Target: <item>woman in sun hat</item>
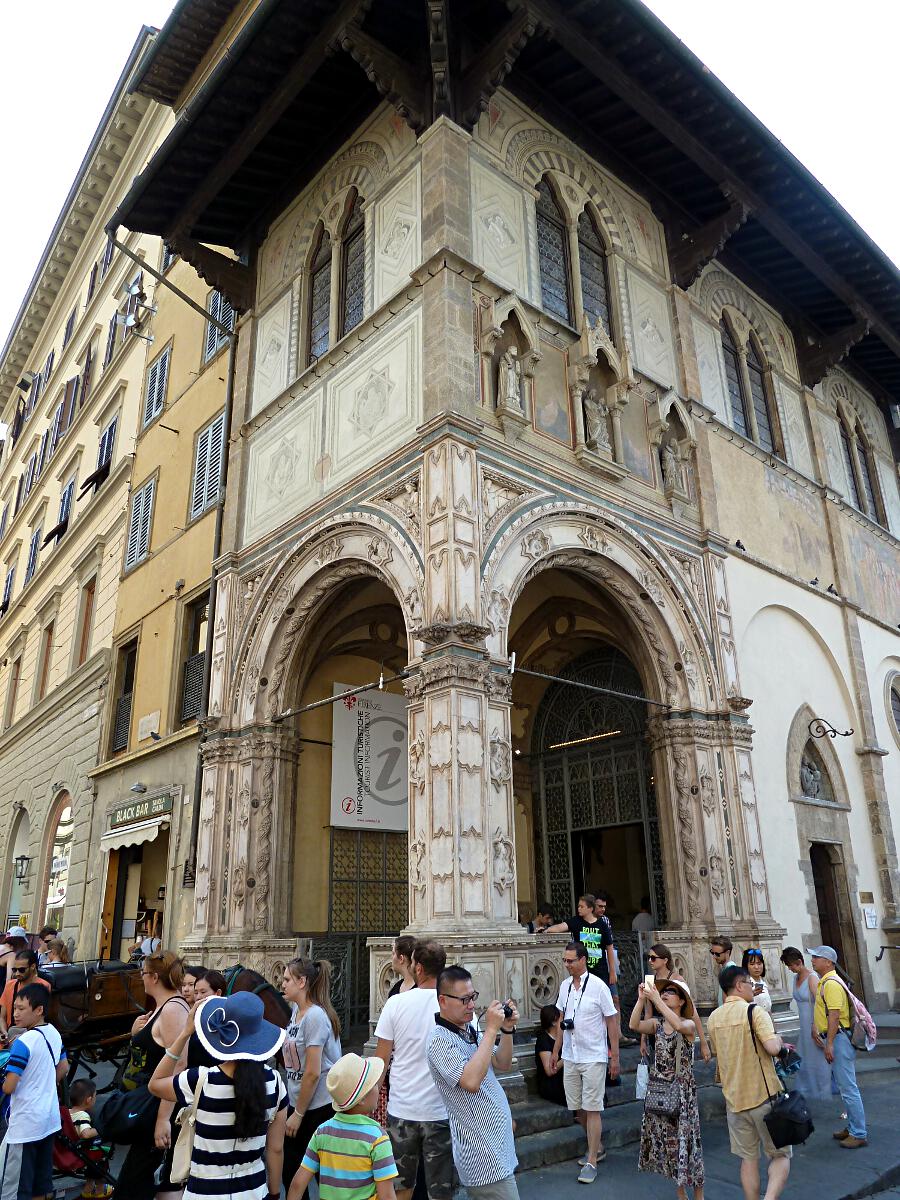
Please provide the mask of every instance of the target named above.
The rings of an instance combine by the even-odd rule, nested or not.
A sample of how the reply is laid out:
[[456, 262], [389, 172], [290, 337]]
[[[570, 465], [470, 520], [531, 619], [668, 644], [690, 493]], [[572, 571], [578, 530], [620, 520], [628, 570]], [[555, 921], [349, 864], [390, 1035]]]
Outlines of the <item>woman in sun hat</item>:
[[[203, 1200], [211, 1196], [228, 1196], [236, 1200], [260, 1200], [280, 1193], [286, 1104], [286, 1089], [279, 1073], [266, 1063], [281, 1047], [286, 1032], [263, 1018], [264, 1002], [254, 993], [241, 992], [228, 997], [211, 997], [195, 1004], [183, 1031], [166, 1050], [149, 1083], [150, 1092], [162, 1099], [191, 1105], [196, 1089], [200, 1089], [190, 1170], [183, 1200]], [[194, 1030], [203, 1048], [218, 1064], [211, 1068], [191, 1068], [172, 1076]]]
[[[654, 1035], [654, 1058], [650, 1071], [663, 1079], [676, 1081], [679, 1098], [679, 1110], [675, 1120], [646, 1110], [643, 1116], [638, 1169], [668, 1177], [675, 1184], [678, 1200], [686, 1200], [688, 1186], [693, 1190], [694, 1200], [703, 1200], [704, 1170], [696, 1086], [693, 1069], [693, 1046], [700, 1022], [686, 981], [670, 979], [658, 980], [653, 987], [639, 985], [639, 995], [630, 1019], [630, 1029], [643, 1035]], [[644, 1017], [642, 1011], [648, 1000], [654, 1011], [653, 1017]]]
[[342, 1056], [328, 1071], [327, 1085], [335, 1115], [320, 1125], [311, 1137], [301, 1164], [290, 1185], [287, 1200], [301, 1200], [313, 1176], [319, 1174], [319, 1200], [370, 1200], [377, 1195], [379, 1200], [395, 1200], [394, 1180], [398, 1177], [390, 1139], [372, 1115], [378, 1101], [378, 1088], [385, 1065], [381, 1058], [363, 1058], [353, 1052]]

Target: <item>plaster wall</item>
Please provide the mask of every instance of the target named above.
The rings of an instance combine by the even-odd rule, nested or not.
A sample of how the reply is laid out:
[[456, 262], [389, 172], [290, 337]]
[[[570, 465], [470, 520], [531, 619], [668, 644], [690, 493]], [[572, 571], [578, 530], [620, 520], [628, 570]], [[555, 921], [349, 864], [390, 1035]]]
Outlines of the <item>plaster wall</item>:
[[[753, 759], [773, 916], [787, 928], [786, 943], [801, 946], [808, 944], [812, 930], [806, 905], [815, 904], [798, 866], [808, 853], [808, 846], [801, 846], [795, 804], [790, 797], [788, 773], [788, 736], [797, 711], [805, 704], [840, 730], [861, 728], [857, 706], [854, 701], [840, 605], [809, 593], [735, 558], [728, 558], [728, 573], [744, 693], [754, 700], [749, 715], [754, 730]], [[834, 744], [850, 805], [848, 817], [853, 859], [858, 870], [857, 891], [873, 891], [879, 901], [879, 879], [856, 745], [859, 738], [836, 738]], [[866, 931], [862, 951], [870, 963], [877, 992], [894, 994], [890, 965], [874, 963], [882, 930]], [[859, 894], [851, 894], [851, 905], [859, 907]]]

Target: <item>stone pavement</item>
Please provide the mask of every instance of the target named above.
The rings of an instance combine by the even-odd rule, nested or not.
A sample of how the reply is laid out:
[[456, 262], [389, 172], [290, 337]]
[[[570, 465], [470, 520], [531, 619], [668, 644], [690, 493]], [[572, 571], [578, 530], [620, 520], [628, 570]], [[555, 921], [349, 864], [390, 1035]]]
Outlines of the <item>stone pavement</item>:
[[[861, 1086], [867, 1115], [870, 1146], [856, 1151], [845, 1150], [829, 1136], [839, 1127], [840, 1099], [812, 1106], [816, 1131], [804, 1146], [795, 1149], [791, 1177], [783, 1195], [814, 1196], [816, 1200], [862, 1200], [863, 1196], [900, 1196], [900, 1076], [892, 1072], [883, 1077], [862, 1075]], [[637, 1172], [638, 1144], [634, 1143], [610, 1150], [598, 1173], [597, 1181], [589, 1187], [577, 1183], [578, 1166], [573, 1160], [524, 1172], [516, 1176], [521, 1200], [564, 1200], [577, 1197], [625, 1195], [631, 1200], [674, 1200], [674, 1187], [667, 1179]], [[702, 1133], [706, 1171], [706, 1195], [715, 1200], [742, 1200], [738, 1160], [730, 1154], [724, 1115], [703, 1120]]]

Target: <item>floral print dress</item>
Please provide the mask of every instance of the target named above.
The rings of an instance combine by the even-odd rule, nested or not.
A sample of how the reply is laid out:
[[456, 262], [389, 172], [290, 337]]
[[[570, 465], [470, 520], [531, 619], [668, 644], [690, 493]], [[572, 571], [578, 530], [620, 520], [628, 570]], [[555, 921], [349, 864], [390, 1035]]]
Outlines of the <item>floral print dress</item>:
[[[643, 1116], [638, 1169], [672, 1179], [678, 1187], [700, 1187], [705, 1182], [696, 1087], [693, 1070], [693, 1043], [683, 1042], [680, 1075], [680, 1115], [675, 1121], [645, 1111]], [[682, 1034], [666, 1031], [662, 1017], [657, 1017], [654, 1071], [666, 1079], [675, 1077], [677, 1040]]]

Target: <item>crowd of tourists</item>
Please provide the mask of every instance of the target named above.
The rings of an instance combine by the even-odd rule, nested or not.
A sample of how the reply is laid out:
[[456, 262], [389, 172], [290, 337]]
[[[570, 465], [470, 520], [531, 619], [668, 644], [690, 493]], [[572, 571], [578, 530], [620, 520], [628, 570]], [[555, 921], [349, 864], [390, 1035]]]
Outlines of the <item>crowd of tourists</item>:
[[[78, 1078], [70, 1085], [68, 1115], [75, 1137], [108, 1157], [110, 1140], [129, 1145], [113, 1190], [102, 1170], [86, 1173], [83, 1196], [143, 1200], [203, 1200], [220, 1195], [245, 1200], [301, 1200], [315, 1178], [321, 1200], [411, 1200], [414, 1194], [450, 1200], [459, 1181], [473, 1200], [515, 1200], [517, 1159], [513, 1116], [498, 1076], [511, 1068], [519, 1014], [514, 998], [480, 997], [465, 966], [448, 964], [444, 947], [437, 940], [400, 937], [394, 944], [396, 980], [377, 1020], [373, 1057], [344, 1052], [328, 962], [294, 959], [285, 967], [280, 989], [291, 1010], [286, 1029], [266, 1018], [263, 1000], [254, 991], [227, 993], [226, 979], [214, 969], [186, 966], [176, 954], [154, 946], [140, 964], [149, 1009], [135, 1020], [118, 1089], [100, 1108], [92, 1081]], [[768, 1159], [767, 1200], [776, 1200], [788, 1179], [792, 1146], [777, 1139], [769, 1116], [787, 1070], [796, 1071], [796, 1085], [808, 1099], [842, 1098], [847, 1124], [834, 1135], [847, 1150], [867, 1145], [865, 1114], [855, 1077], [853, 1033], [860, 1006], [841, 975], [833, 948], [785, 949], [781, 959], [792, 973], [801, 1032], [796, 1047], [786, 1047], [773, 1023], [764, 956], [750, 947], [736, 964], [731, 941], [722, 935], [709, 945], [722, 999], [703, 1026], [689, 987], [665, 944], [654, 944], [626, 1026], [640, 1041], [639, 1085], [645, 1099], [637, 1168], [670, 1179], [679, 1197], [703, 1198], [705, 1175], [693, 1053], [714, 1059], [725, 1102], [731, 1152], [741, 1160], [740, 1177], [747, 1200], [760, 1196], [760, 1157]], [[542, 905], [534, 932], [567, 932], [557, 1001], [542, 1008], [533, 1054], [538, 1092], [546, 1101], [567, 1107], [585, 1131], [577, 1181], [589, 1185], [602, 1176], [604, 1111], [607, 1089], [619, 1083], [621, 1030], [614, 937], [601, 901], [586, 894], [572, 917], [560, 922]], [[69, 1069], [60, 1033], [47, 1021], [49, 985], [37, 968], [53, 968], [55, 931], [48, 931], [42, 953], [14, 944], [5, 956], [9, 977], [0, 1000], [0, 1021], [11, 1042], [2, 1089], [10, 1099], [8, 1126], [0, 1151], [0, 1197], [48, 1196], [52, 1191], [52, 1151], [63, 1119], [56, 1094]]]

